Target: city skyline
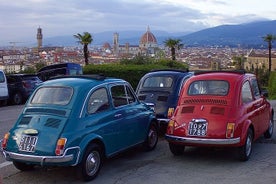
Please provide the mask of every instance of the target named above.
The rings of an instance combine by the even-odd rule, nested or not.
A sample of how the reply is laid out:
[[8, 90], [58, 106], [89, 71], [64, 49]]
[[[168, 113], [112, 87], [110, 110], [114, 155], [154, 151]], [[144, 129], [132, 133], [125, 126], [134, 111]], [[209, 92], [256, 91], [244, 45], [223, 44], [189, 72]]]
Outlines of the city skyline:
[[105, 0], [107, 1], [97, 0], [92, 1], [86, 0], [81, 0], [77, 1], [71, 0], [62, 1], [44, 0], [25, 0], [27, 1], [14, 0], [10, 2], [6, 0], [0, 0], [0, 13], [1, 17], [0, 24], [0, 41], [1, 45], [9, 45], [10, 42], [36, 42], [36, 32], [38, 27], [43, 27], [43, 38], [65, 35], [71, 35], [87, 31], [92, 34], [106, 31], [139, 30], [145, 30], [148, 24], [152, 30], [158, 30], [170, 32], [193, 32], [211, 27], [228, 24], [238, 24], [261, 20], [276, 20], [276, 16], [274, 8], [276, 5], [276, 1], [268, 0], [263, 1], [255, 0], [244, 0], [246, 1], [234, 0], [230, 1], [224, 0], [201, 0], [197, 1], [189, 0], [184, 1], [180, 0], [142, 0], [138, 1], [124, 0]]

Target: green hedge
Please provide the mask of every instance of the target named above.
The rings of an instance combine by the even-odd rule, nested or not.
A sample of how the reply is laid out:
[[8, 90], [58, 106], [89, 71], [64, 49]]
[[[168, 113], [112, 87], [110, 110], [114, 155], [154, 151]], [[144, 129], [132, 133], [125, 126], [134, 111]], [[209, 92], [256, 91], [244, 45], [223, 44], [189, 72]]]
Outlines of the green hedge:
[[[105, 76], [110, 77], [114, 77], [123, 79], [127, 81], [131, 84], [135, 90], [138, 84], [138, 83], [142, 76], [152, 70], [157, 69], [166, 69], [170, 68], [165, 64], [164, 65], [159, 63], [155, 64], [134, 65], [130, 64], [124, 64], [112, 63], [112, 64], [92, 65], [88, 65], [83, 68], [83, 73], [86, 74], [102, 74]], [[172, 68], [184, 69], [187, 66], [182, 64], [183, 65], [173, 65], [176, 66]]]
[[276, 100], [276, 72], [271, 72], [270, 75], [268, 83], [269, 99], [272, 100]]

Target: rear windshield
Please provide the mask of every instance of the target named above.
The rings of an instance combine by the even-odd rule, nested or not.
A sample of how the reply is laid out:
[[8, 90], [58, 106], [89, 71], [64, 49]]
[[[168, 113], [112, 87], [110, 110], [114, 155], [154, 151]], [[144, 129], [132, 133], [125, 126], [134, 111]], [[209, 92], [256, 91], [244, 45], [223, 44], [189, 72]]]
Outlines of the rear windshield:
[[227, 81], [219, 80], [201, 80], [199, 81], [195, 81], [191, 83], [188, 89], [188, 95], [212, 95], [225, 96], [228, 94], [229, 88], [229, 84]]
[[67, 105], [70, 101], [73, 94], [73, 89], [70, 87], [43, 87], [37, 90], [35, 94], [31, 101], [32, 104], [46, 104], [63, 105]]
[[170, 88], [171, 87], [173, 82], [173, 78], [168, 76], [155, 76], [157, 77], [152, 77], [146, 78], [143, 84], [143, 87], [150, 88], [155, 88], [159, 87], [164, 88], [162, 87], [166, 88]]

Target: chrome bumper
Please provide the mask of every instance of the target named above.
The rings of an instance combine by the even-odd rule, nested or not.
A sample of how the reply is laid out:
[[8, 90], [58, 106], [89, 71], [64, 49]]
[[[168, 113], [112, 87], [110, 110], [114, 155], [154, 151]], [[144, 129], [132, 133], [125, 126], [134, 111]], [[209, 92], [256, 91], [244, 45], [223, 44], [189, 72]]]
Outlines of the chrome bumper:
[[174, 136], [166, 134], [165, 137], [166, 140], [171, 141], [178, 143], [194, 144], [211, 145], [231, 145], [240, 143], [240, 137], [236, 138], [226, 139], [208, 139], [202, 138], [184, 137]]
[[32, 155], [22, 154], [11, 152], [6, 151], [2, 149], [2, 146], [0, 146], [0, 150], [3, 155], [7, 161], [19, 160], [19, 161], [36, 163], [40, 163], [41, 166], [48, 164], [59, 163], [66, 163], [74, 160], [74, 154], [68, 154], [67, 156], [67, 152], [70, 150], [72, 150], [76, 149], [77, 151], [76, 161], [72, 164], [71, 165], [71, 166], [75, 166], [78, 162], [80, 154], [80, 148], [78, 147], [74, 147], [66, 149], [63, 155], [59, 156], [42, 156]]
[[161, 124], [164, 125], [168, 125], [168, 124], [170, 120], [171, 119], [161, 118], [157, 118], [157, 120], [160, 126]]

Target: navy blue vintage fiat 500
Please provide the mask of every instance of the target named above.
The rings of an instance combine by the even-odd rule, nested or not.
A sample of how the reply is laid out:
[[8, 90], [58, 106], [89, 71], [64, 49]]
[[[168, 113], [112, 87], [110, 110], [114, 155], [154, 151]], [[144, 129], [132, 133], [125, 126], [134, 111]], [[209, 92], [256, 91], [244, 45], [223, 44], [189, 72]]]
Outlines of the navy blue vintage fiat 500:
[[154, 149], [158, 141], [157, 128], [157, 122], [153, 110], [144, 103], [140, 102], [136, 96], [130, 84], [122, 79], [107, 78], [100, 76], [68, 76], [50, 80], [45, 82], [37, 88], [27, 102], [22, 113], [13, 127], [4, 137], [1, 142], [1, 150], [6, 159], [13, 162], [14, 166], [18, 169], [23, 171], [33, 169], [35, 165], [48, 166], [75, 166], [77, 174], [87, 181], [96, 177], [100, 170], [104, 157], [110, 157], [124, 150], [137, 145], [143, 145], [146, 150], [150, 150]]

